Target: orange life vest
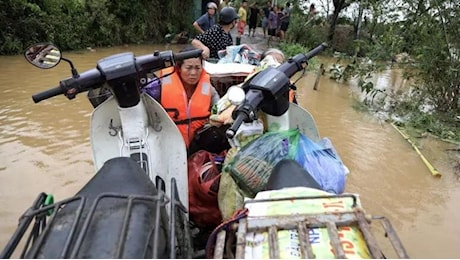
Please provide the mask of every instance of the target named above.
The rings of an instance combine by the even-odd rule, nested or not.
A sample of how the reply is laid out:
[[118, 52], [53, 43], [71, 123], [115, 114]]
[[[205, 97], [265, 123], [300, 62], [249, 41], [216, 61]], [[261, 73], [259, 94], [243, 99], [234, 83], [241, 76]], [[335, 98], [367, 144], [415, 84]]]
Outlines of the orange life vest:
[[177, 72], [170, 74], [173, 70], [173, 67], [160, 71], [160, 77], [167, 76], [161, 79], [162, 84], [161, 91], [161, 104], [168, 113], [172, 120], [175, 122], [183, 137], [187, 148], [189, 147], [190, 143], [194, 136], [196, 130], [202, 127], [207, 122], [210, 115], [211, 100], [212, 94], [210, 78], [208, 74], [203, 70], [201, 74], [196, 88], [190, 100], [188, 100], [187, 95], [181, 80]]

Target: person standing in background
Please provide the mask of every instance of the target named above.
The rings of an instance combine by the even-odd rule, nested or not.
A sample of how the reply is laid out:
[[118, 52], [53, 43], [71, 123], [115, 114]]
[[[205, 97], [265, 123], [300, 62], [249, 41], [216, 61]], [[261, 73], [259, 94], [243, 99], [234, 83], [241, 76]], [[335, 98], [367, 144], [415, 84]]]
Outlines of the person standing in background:
[[276, 37], [276, 33], [278, 26], [278, 18], [277, 11], [278, 13], [278, 8], [275, 4], [270, 12], [269, 17], [268, 33], [269, 37], [268, 41], [270, 47], [270, 43], [272, 39], [272, 37]]
[[224, 7], [228, 7], [229, 5], [229, 0], [223, 0], [219, 5], [219, 11], [218, 9], [219, 13]]
[[284, 15], [284, 11], [283, 13], [284, 8], [283, 7], [277, 6], [278, 8], [278, 10], [276, 14], [277, 14], [277, 27], [278, 25], [277, 29], [276, 34], [278, 37], [281, 37], [280, 24], [281, 26], [281, 20]]
[[249, 35], [251, 35], [251, 28], [252, 30], [252, 35], [254, 38], [255, 34], [255, 31], [257, 27], [258, 21], [258, 16], [260, 11], [258, 7], [257, 6], [257, 2], [253, 2], [250, 7], [249, 26]]
[[224, 7], [230, 7], [230, 0], [222, 0], [218, 6], [218, 10], [216, 14], [216, 22], [219, 17], [219, 15], [221, 11]]
[[262, 22], [262, 27], [264, 35], [264, 39], [266, 36], [267, 30], [269, 23], [269, 15], [272, 7], [271, 6], [271, 1], [267, 1], [266, 5], [267, 6], [263, 7], [262, 12], [263, 17]]
[[286, 7], [283, 12], [284, 14], [282, 18], [281, 17], [280, 32], [280, 39], [284, 39], [286, 37], [286, 33], [290, 22], [291, 9], [290, 4], [288, 1], [286, 4]]
[[247, 19], [247, 10], [246, 12], [247, 5], [247, 1], [245, 0], [243, 0], [240, 7], [238, 11], [239, 20], [238, 22], [237, 29], [238, 33], [236, 39], [236, 45], [240, 45], [241, 43], [241, 37], [244, 33], [245, 28]]
[[237, 24], [238, 16], [234, 8], [230, 7], [224, 7], [219, 14], [219, 23], [210, 28], [209, 30], [204, 33], [197, 36], [192, 40], [191, 44], [196, 48], [202, 49], [203, 51], [202, 55], [205, 60], [209, 58], [218, 59], [218, 51], [226, 49], [226, 47], [233, 45], [233, 41], [230, 32]]
[[215, 20], [215, 16], [217, 11], [217, 5], [213, 2], [209, 2], [207, 5], [207, 12], [197, 19], [193, 24], [194, 28], [201, 34], [203, 33], [216, 24]]

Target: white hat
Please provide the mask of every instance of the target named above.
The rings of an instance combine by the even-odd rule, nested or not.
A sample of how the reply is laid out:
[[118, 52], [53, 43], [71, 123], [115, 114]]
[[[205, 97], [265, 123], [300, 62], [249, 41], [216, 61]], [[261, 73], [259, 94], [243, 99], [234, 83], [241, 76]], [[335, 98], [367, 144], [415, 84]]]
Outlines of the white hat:
[[217, 10], [217, 6], [214, 2], [210, 2], [207, 4], [207, 8], [209, 9], [213, 8], [213, 9]]

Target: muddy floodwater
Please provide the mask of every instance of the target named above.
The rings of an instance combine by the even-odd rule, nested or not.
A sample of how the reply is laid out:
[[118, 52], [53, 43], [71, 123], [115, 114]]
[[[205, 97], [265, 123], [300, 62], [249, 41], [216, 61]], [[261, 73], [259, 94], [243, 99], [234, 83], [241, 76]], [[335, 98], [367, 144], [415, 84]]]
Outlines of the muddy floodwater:
[[[317, 91], [312, 90], [316, 75], [311, 72], [297, 83], [299, 103], [310, 111], [314, 117], [322, 137], [328, 137], [351, 172], [348, 178], [346, 192], [359, 193], [363, 206], [367, 213], [386, 216], [391, 222], [412, 258], [460, 258], [460, 227], [457, 223], [460, 219], [460, 182], [454, 172], [451, 157], [445, 150], [453, 146], [433, 138], [416, 140], [425, 156], [441, 174], [442, 178], [433, 177], [411, 146], [391, 125], [368, 114], [353, 109], [354, 100], [351, 94], [351, 87], [322, 77]], [[0, 62], [0, 249], [1, 251], [16, 228], [18, 219], [40, 192], [52, 193], [58, 201], [74, 194], [94, 175], [89, 137], [89, 122], [92, 108], [84, 93], [73, 100], [60, 96], [35, 104], [31, 98], [33, 94], [58, 85], [59, 80], [71, 75], [69, 67], [63, 62], [53, 69], [41, 70], [27, 63], [22, 56], [2, 56]], [[156, 50], [165, 50], [165, 46], [142, 45], [64, 53], [72, 61], [80, 73], [93, 67], [100, 58], [120, 52], [131, 51], [138, 55], [150, 53]], [[389, 71], [380, 75], [377, 84], [397, 85], [401, 83], [396, 72]]]

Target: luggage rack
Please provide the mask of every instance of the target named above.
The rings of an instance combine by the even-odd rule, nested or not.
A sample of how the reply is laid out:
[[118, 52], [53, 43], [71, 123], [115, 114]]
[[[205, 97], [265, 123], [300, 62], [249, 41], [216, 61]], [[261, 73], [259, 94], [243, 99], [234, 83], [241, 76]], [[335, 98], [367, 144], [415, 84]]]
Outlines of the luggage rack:
[[[236, 248], [234, 258], [239, 259], [244, 258], [246, 242], [246, 234], [252, 232], [268, 232], [269, 257], [272, 259], [280, 259], [280, 251], [278, 241], [278, 231], [285, 230], [297, 230], [299, 239], [300, 253], [300, 258], [316, 258], [310, 240], [309, 229], [316, 228], [327, 228], [330, 242], [335, 258], [347, 258], [339, 237], [338, 228], [348, 226], [356, 226], [362, 233], [371, 257], [375, 259], [385, 257], [371, 231], [371, 223], [374, 219], [380, 221], [387, 237], [396, 253], [399, 258], [409, 258], [407, 253], [391, 224], [387, 218], [379, 216], [366, 216], [364, 212], [357, 204], [357, 197], [352, 194], [343, 194], [345, 195], [295, 197], [295, 200], [327, 199], [336, 198], [349, 198], [353, 200], [352, 210], [346, 211], [316, 214], [304, 214], [252, 217], [246, 217], [239, 220], [236, 225]], [[226, 237], [228, 237], [227, 231], [221, 230], [217, 235], [214, 251], [214, 259], [223, 259], [226, 246]], [[246, 201], [245, 204], [256, 203], [282, 201], [292, 200], [292, 198], [277, 198], [273, 199], [263, 199]]]
[[127, 195], [116, 193], [101, 193], [94, 200], [88, 212], [84, 213], [85, 206], [88, 202], [88, 198], [81, 196], [76, 196], [48, 205], [44, 202], [48, 196], [45, 192], [40, 194], [29, 209], [20, 217], [18, 227], [0, 255], [0, 259], [10, 258], [17, 248], [25, 234], [30, 229], [27, 239], [21, 252], [19, 258], [37, 258], [45, 241], [50, 233], [57, 216], [67, 207], [77, 208], [71, 215], [71, 226], [66, 236], [64, 246], [59, 248], [60, 252], [53, 253], [60, 258], [81, 258], [80, 253], [86, 236], [91, 232], [89, 227], [93, 224], [93, 217], [102, 201], [106, 199], [114, 199], [117, 203], [126, 202], [126, 208], [120, 230], [120, 235], [116, 244], [116, 252], [110, 252], [110, 258], [123, 258], [130, 225], [130, 218], [133, 214], [134, 204], [139, 203], [150, 206], [155, 214], [154, 224], [149, 233], [149, 240], [151, 252], [147, 255], [147, 247], [144, 252], [144, 257], [151, 258], [162, 257], [158, 251], [159, 236], [160, 226], [160, 211], [167, 203], [171, 203], [170, 218], [176, 221], [169, 221], [168, 234], [169, 241], [164, 241], [169, 247], [169, 258], [191, 258], [192, 252], [187, 219], [186, 210], [179, 199], [176, 182], [173, 177], [172, 182], [171, 199], [167, 198], [161, 190], [156, 196], [142, 195]]

